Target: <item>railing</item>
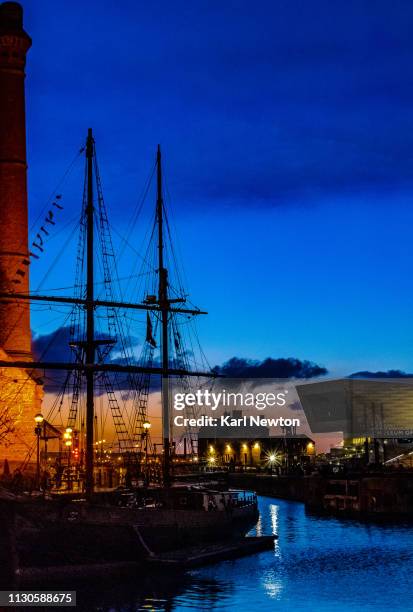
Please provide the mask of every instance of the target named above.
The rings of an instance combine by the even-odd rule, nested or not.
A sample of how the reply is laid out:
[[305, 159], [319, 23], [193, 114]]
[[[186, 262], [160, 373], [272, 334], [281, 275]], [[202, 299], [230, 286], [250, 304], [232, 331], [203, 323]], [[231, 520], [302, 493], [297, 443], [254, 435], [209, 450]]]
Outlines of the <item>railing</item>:
[[[236, 492], [232, 493], [232, 498], [231, 503], [234, 508], [239, 508], [253, 505], [257, 505], [257, 498], [256, 493], [244, 491], [239, 491], [241, 492]], [[234, 496], [235, 493], [235, 498]]]

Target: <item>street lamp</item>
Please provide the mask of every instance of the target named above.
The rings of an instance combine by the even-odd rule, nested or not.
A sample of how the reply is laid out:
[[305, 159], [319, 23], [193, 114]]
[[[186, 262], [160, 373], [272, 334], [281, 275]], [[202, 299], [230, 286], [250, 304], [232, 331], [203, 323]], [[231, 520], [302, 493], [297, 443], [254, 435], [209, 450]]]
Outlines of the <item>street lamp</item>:
[[270, 469], [271, 474], [273, 471], [274, 466], [276, 466], [280, 465], [280, 455], [274, 450], [269, 450], [266, 454], [266, 464]]
[[143, 427], [145, 439], [145, 478], [147, 485], [148, 483], [148, 437], [149, 431], [151, 427], [151, 423], [147, 420], [146, 419], [143, 423]]
[[68, 469], [68, 490], [72, 489], [71, 466], [71, 456], [72, 438], [72, 434], [73, 430], [71, 427], [67, 427], [64, 432], [63, 436], [68, 452], [68, 461], [67, 465]]
[[37, 413], [34, 418], [36, 425], [35, 430], [35, 434], [37, 438], [37, 451], [36, 474], [36, 482], [37, 488], [40, 488], [40, 438], [42, 431], [42, 425], [44, 418], [41, 413]]
[[248, 465], [247, 464], [248, 456], [248, 446], [245, 442], [244, 444], [243, 442], [242, 447], [244, 462], [244, 466]]
[[273, 466], [277, 459], [275, 454], [273, 453], [271, 453], [268, 458], [271, 474], [273, 470]]

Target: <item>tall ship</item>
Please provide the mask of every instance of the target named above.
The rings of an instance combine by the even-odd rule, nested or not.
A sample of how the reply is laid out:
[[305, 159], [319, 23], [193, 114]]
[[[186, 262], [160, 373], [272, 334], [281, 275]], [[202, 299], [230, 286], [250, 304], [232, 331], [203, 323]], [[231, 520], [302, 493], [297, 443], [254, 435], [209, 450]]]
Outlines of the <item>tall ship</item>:
[[[204, 313], [190, 303], [175, 266], [177, 259], [165, 203], [161, 151], [158, 145], [151, 177], [144, 191], [145, 200], [151, 183], [155, 185], [155, 204], [146, 248], [139, 250], [132, 246], [142, 269], [134, 276], [143, 282], [131, 292], [130, 301], [123, 298], [118, 269], [118, 254], [114, 246], [97, 163], [95, 142], [91, 128], [78, 156], [84, 157], [84, 179], [73, 290], [69, 296], [30, 290], [29, 269], [43, 257], [48, 236], [53, 232], [58, 215], [64, 208], [60, 194], [54, 194], [42, 225], [29, 248], [28, 239], [24, 105], [24, 59], [32, 41], [22, 27], [22, 8], [15, 2], [0, 3], [0, 78], [2, 86], [1, 103], [0, 215], [7, 232], [0, 240], [0, 366], [3, 404], [9, 385], [13, 387], [13, 402], [7, 399], [7, 412], [12, 404], [35, 418], [19, 437], [25, 442], [25, 455], [10, 468], [5, 460], [0, 488], [1, 553], [2, 578], [10, 585], [14, 580], [88, 573], [154, 563], [171, 565], [235, 554], [261, 547], [250, 538], [248, 546], [239, 541], [258, 519], [256, 496], [250, 492], [229, 490], [213, 476], [201, 483], [196, 431], [188, 429], [178, 438], [171, 433], [171, 385], [187, 392], [193, 380], [206, 385], [214, 376], [201, 350], [198, 363], [194, 357], [194, 340], [187, 328], [194, 318]], [[64, 308], [70, 360], [48, 359], [48, 345], [40, 355], [32, 355], [30, 343], [30, 305]], [[161, 418], [161, 444], [152, 443], [148, 406], [151, 396], [160, 396]], [[143, 340], [139, 357], [130, 347], [131, 320], [138, 316]], [[42, 406], [42, 386], [44, 375], [58, 385], [51, 407]], [[184, 484], [183, 468], [197, 475]], [[121, 247], [130, 242], [130, 235], [121, 239]]]
[[[65, 372], [61, 398], [70, 390], [70, 407], [63, 435], [65, 450], [57, 455], [60, 478], [44, 475], [45, 454], [40, 462], [40, 442], [54, 436], [47, 429], [60, 431], [49, 416], [38, 415], [37, 464], [36, 490], [29, 494], [23, 490], [2, 493], [1, 499], [2, 511], [7, 528], [3, 549], [16, 575], [59, 574], [59, 569], [81, 571], [88, 567], [139, 562], [173, 550], [183, 552], [191, 545], [221, 541], [245, 534], [257, 520], [257, 504], [255, 495], [244, 491], [233, 491], [207, 483], [182, 484], [178, 474], [174, 478], [173, 467], [182, 455], [177, 454], [171, 433], [170, 395], [172, 382], [184, 390], [189, 388], [189, 378], [212, 379], [214, 372], [189, 369], [187, 354], [177, 322], [179, 316], [194, 317], [203, 312], [190, 306], [187, 295], [171, 295], [172, 287], [166, 262], [165, 227], [169, 227], [163, 197], [161, 149], [158, 145], [154, 172], [156, 176], [156, 204], [149, 249], [143, 258], [145, 266], [154, 273], [147, 285], [150, 289], [141, 302], [117, 301], [113, 291], [112, 274], [116, 274], [116, 263], [97, 165], [93, 134], [89, 128], [85, 148], [85, 179], [77, 262], [76, 295], [68, 297], [15, 292], [0, 294], [0, 298], [28, 302], [58, 303], [71, 306], [70, 343], [74, 361], [68, 363], [60, 362], [12, 360], [0, 362], [1, 368], [25, 368], [32, 377], [36, 371]], [[146, 334], [140, 362], [132, 363], [125, 349], [127, 339], [120, 311], [144, 311], [146, 318]], [[154, 451], [149, 438], [148, 402], [152, 376], [159, 385], [162, 413], [162, 448]], [[100, 449], [95, 433], [98, 421], [97, 400], [103, 394], [106, 398], [106, 412], [110, 413], [115, 441], [110, 452]], [[120, 461], [124, 475], [121, 487], [96, 487], [97, 473], [113, 469], [114, 461]], [[131, 410], [124, 414], [111, 376], [121, 376], [130, 388]], [[195, 432], [186, 430], [185, 435], [185, 457], [195, 471], [198, 467]], [[105, 296], [96, 296], [95, 269], [98, 243], [100, 250]], [[103, 310], [107, 333], [95, 332], [99, 310]], [[110, 359], [118, 345], [120, 358]], [[152, 249], [156, 261], [147, 259]], [[154, 355], [159, 347], [159, 359]]]

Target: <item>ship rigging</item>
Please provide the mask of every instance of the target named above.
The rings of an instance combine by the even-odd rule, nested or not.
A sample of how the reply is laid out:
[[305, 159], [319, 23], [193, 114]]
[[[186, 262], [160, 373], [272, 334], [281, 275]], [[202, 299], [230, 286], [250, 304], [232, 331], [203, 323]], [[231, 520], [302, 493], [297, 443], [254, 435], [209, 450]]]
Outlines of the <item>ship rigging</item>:
[[[146, 417], [151, 374], [161, 377], [163, 484], [169, 487], [171, 475], [170, 377], [178, 377], [184, 382], [189, 377], [214, 377], [213, 372], [207, 369], [190, 369], [176, 320], [177, 315], [196, 316], [207, 312], [186, 306], [187, 298], [182, 291], [171, 297], [167, 266], [165, 258], [165, 225], [169, 229], [164, 203], [161, 148], [158, 144], [156, 156], [156, 211], [152, 235], [156, 245], [156, 266], [157, 286], [140, 301], [125, 301], [116, 299], [110, 275], [117, 265], [101, 185], [92, 130], [89, 128], [85, 149], [85, 179], [76, 271], [75, 296], [62, 296], [0, 292], [0, 299], [70, 305], [72, 309], [70, 326], [71, 338], [70, 347], [73, 358], [70, 362], [44, 361], [12, 361], [0, 361], [0, 368], [24, 368], [30, 376], [36, 370], [62, 370], [67, 372], [64, 389], [72, 388], [67, 426], [73, 429], [79, 416], [80, 391], [84, 382], [86, 395], [85, 426], [85, 475], [86, 497], [90, 500], [95, 492], [94, 473], [96, 398], [97, 379], [104, 386], [112, 416], [120, 450], [127, 451], [136, 450], [136, 440], [140, 439]], [[147, 328], [141, 363], [133, 363], [125, 348], [126, 328], [119, 314], [120, 309], [146, 312]], [[135, 393], [134, 401], [135, 411], [131, 433], [126, 423], [109, 374], [126, 376]], [[103, 282], [105, 294], [104, 299], [95, 295], [96, 232], [98, 234], [102, 255]], [[96, 313], [98, 309], [106, 309], [107, 335], [96, 334]], [[107, 358], [117, 344], [121, 344], [122, 363], [107, 362]], [[160, 356], [157, 363], [154, 359], [154, 351], [157, 346], [155, 336], [160, 327]], [[193, 430], [187, 433], [194, 453]], [[171, 360], [171, 338], [176, 357]]]

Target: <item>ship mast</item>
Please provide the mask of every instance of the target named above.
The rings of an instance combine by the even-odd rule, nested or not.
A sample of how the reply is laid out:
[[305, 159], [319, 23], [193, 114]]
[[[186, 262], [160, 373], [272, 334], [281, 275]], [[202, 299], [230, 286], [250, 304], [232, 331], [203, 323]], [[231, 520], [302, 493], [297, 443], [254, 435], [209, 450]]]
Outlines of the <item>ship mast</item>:
[[163, 212], [162, 181], [162, 175], [161, 152], [159, 144], [157, 150], [157, 192], [156, 211], [158, 227], [158, 271], [159, 277], [158, 298], [158, 302], [161, 313], [162, 332], [161, 339], [161, 347], [162, 387], [162, 431], [164, 455], [164, 475], [164, 484], [169, 486], [170, 480], [170, 427], [169, 404], [169, 373], [168, 321], [170, 304], [168, 298], [168, 275], [167, 270], [164, 266]]
[[[156, 219], [158, 226], [158, 270], [159, 276], [158, 299], [153, 302], [135, 303], [121, 302], [110, 300], [98, 300], [94, 298], [94, 192], [93, 188], [95, 145], [91, 129], [89, 129], [86, 144], [86, 202], [85, 211], [86, 233], [86, 298], [79, 297], [0, 292], [0, 300], [23, 302], [39, 301], [61, 303], [82, 306], [86, 312], [86, 342], [78, 342], [84, 349], [84, 359], [77, 363], [11, 360], [0, 360], [0, 368], [23, 368], [30, 374], [36, 370], [55, 370], [78, 371], [84, 373], [86, 380], [86, 495], [89, 501], [94, 495], [94, 381], [96, 372], [117, 372], [125, 374], [138, 373], [147, 373], [162, 376], [162, 411], [164, 458], [164, 483], [167, 487], [170, 483], [170, 426], [169, 403], [169, 379], [170, 375], [183, 376], [217, 376], [212, 372], [198, 372], [169, 366], [168, 325], [170, 316], [175, 313], [195, 316], [207, 313], [198, 309], [191, 309], [175, 305], [186, 303], [184, 298], [170, 299], [168, 295], [168, 272], [164, 265], [164, 212], [162, 192], [162, 176], [161, 153], [159, 145], [157, 151], [157, 186]], [[162, 324], [161, 353], [161, 367], [111, 363], [96, 363], [96, 346], [103, 341], [95, 339], [95, 309], [100, 307], [152, 311], [160, 317]]]
[[[93, 166], [94, 144], [91, 127], [89, 128], [86, 146], [87, 172], [87, 196], [86, 215], [87, 249], [87, 272], [86, 295], [86, 337], [85, 360], [86, 364], [94, 364], [95, 360], [94, 315], [94, 219], [93, 192]], [[86, 496], [90, 500], [93, 494], [94, 484], [94, 450], [93, 446], [94, 438], [94, 371], [89, 368], [85, 371], [86, 379]]]

